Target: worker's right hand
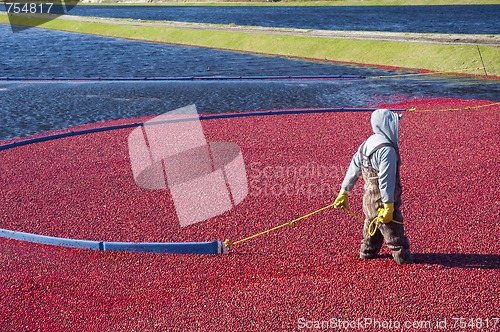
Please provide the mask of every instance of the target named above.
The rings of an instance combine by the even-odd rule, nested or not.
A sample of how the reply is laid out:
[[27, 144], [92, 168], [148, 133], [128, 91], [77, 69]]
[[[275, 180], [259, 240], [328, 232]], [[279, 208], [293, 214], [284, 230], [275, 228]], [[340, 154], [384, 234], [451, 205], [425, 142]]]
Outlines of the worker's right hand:
[[333, 202], [335, 208], [340, 208], [349, 209], [348, 204], [348, 192], [341, 190], [334, 202], [334, 204]]

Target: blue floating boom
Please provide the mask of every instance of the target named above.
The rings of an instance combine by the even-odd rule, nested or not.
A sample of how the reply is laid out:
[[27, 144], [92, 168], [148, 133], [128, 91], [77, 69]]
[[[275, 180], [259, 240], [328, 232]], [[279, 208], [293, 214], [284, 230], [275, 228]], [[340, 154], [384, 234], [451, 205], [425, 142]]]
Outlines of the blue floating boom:
[[[211, 114], [201, 115], [198, 117], [188, 118], [180, 120], [167, 120], [159, 122], [154, 122], [147, 124], [148, 125], [154, 125], [163, 123], [183, 121], [224, 119], [231, 118], [262, 116], [284, 115], [299, 114], [327, 113], [346, 112], [371, 112], [377, 109], [375, 108], [356, 108], [343, 107], [339, 108], [321, 108], [299, 109], [277, 109], [258, 111], [235, 113]], [[81, 130], [71, 130], [66, 132], [55, 134], [50, 134], [46, 136], [35, 137], [0, 145], [0, 151], [31, 144], [69, 137], [108, 131], [124, 129], [129, 128], [133, 128], [146, 125], [144, 122], [136, 122], [127, 124], [107, 126]], [[390, 109], [394, 111], [402, 112], [407, 110], [406, 109]]]
[[0, 229], [0, 237], [28, 242], [81, 249], [86, 249], [108, 251], [135, 252], [161, 253], [166, 254], [228, 254], [228, 249], [224, 242], [219, 240], [208, 242], [185, 242], [177, 243], [171, 242], [167, 243], [155, 242], [140, 243], [130, 242], [117, 242], [99, 241], [83, 240], [55, 237], [15, 231], [3, 229]]
[[147, 77], [80, 77], [76, 78], [56, 77], [41, 77], [37, 78], [31, 77], [0, 77], [0, 81], [23, 81], [42, 82], [49, 81], [53, 82], [94, 81], [98, 82], [115, 81], [225, 81], [246, 80], [250, 81], [269, 80], [358, 80], [365, 79], [365, 76], [357, 75], [306, 75], [298, 76], [294, 75], [286, 76], [269, 75], [247, 76], [221, 76], [197, 76]]

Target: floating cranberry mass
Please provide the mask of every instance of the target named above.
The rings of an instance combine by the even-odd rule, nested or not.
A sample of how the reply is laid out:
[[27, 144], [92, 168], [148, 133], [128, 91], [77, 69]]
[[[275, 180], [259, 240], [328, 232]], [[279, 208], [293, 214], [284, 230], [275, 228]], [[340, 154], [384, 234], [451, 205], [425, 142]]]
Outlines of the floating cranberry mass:
[[[401, 121], [400, 141], [405, 226], [416, 264], [397, 267], [385, 246], [379, 258], [367, 261], [357, 259], [362, 223], [343, 211], [328, 209], [298, 222], [297, 227], [280, 229], [233, 247], [228, 255], [179, 255], [101, 251], [61, 247], [0, 238], [0, 325], [2, 330], [51, 331], [166, 331], [228, 330], [241, 331], [295, 330], [323, 325], [339, 328], [355, 326], [369, 330], [389, 328], [457, 330], [464, 326], [487, 331], [500, 329], [498, 285], [500, 274], [498, 160], [500, 153], [500, 105], [491, 101], [437, 98], [406, 101], [395, 104], [381, 104], [374, 107], [410, 109]], [[220, 215], [185, 227], [180, 226], [169, 190], [149, 190], [137, 186], [131, 169], [126, 140], [133, 127], [56, 139], [0, 151], [0, 228], [55, 237], [116, 242], [202, 242], [228, 238], [237, 240], [299, 217], [333, 202], [352, 154], [370, 133], [370, 112], [332, 112], [243, 117], [206, 120], [202, 122], [204, 135], [209, 142], [232, 142], [240, 148], [247, 170], [248, 194], [242, 202]], [[358, 185], [350, 195], [350, 209], [361, 215], [362, 188]], [[127, 124], [148, 119], [126, 119], [103, 125]]]

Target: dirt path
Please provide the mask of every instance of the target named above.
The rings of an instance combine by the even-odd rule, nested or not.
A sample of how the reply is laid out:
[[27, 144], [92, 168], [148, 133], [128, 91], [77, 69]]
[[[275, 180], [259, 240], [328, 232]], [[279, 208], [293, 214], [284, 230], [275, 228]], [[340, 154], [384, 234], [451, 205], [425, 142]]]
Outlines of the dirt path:
[[330, 38], [395, 41], [432, 43], [445, 44], [478, 44], [500, 46], [500, 35], [462, 34], [411, 33], [384, 32], [370, 31], [345, 31], [284, 28], [260, 27], [229, 25], [210, 24], [166, 21], [147, 21], [103, 18], [63, 15], [62, 19], [86, 22], [97, 22], [109, 24], [113, 24], [133, 26], [165, 26], [175, 28], [228, 31], [250, 33], [300, 36]]

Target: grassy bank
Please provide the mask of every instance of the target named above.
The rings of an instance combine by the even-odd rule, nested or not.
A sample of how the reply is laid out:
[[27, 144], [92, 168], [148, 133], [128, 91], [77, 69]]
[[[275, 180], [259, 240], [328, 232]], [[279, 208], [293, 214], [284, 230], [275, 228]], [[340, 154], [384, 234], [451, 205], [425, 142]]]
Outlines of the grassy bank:
[[[42, 19], [16, 17], [12, 22], [21, 25], [39, 25], [43, 28], [137, 40], [187, 45], [284, 56], [326, 60], [382, 66], [386, 66], [406, 68], [453, 73], [462, 73], [480, 75], [484, 75], [485, 71], [491, 76], [500, 76], [500, 47], [481, 45], [453, 45], [405, 42], [341, 39], [286, 35], [277, 35], [262, 33], [251, 33], [205, 29], [176, 28], [165, 26], [134, 25], [134, 20], [121, 21], [120, 24], [98, 22], [83, 22], [59, 18], [45, 23]], [[0, 23], [8, 24], [9, 20], [6, 15], [0, 15]]]

